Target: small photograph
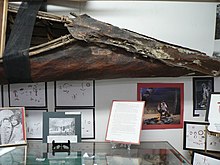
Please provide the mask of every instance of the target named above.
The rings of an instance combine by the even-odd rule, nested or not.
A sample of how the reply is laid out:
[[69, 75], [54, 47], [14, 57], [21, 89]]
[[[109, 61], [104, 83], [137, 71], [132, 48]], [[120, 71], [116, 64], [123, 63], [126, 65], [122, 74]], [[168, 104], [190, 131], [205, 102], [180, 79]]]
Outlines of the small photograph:
[[49, 118], [49, 135], [75, 135], [75, 118]]
[[25, 144], [26, 142], [25, 126], [24, 121], [24, 108], [20, 108], [20, 107], [18, 108], [0, 108], [0, 146], [9, 145], [14, 145]]

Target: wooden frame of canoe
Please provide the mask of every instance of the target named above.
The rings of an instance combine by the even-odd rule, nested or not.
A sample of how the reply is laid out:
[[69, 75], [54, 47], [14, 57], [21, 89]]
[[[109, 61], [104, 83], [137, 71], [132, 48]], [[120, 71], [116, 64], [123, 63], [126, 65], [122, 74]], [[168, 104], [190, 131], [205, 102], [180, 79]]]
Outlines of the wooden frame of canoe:
[[[74, 17], [60, 16], [43, 12], [38, 12], [36, 25], [43, 25], [34, 28], [32, 39], [34, 44], [29, 48], [29, 53], [31, 68], [31, 75], [33, 82], [67, 80], [90, 80], [105, 79], [128, 78], [155, 77], [169, 77], [192, 76], [220, 76], [220, 60], [214, 57], [208, 56], [204, 53], [176, 45], [171, 44], [146, 36], [99, 21], [92, 18], [87, 15], [78, 15], [71, 13]], [[0, 58], [0, 84], [4, 84], [8, 83], [3, 67], [2, 60]], [[16, 15], [17, 9], [13, 7], [9, 6], [8, 13], [8, 23], [12, 17], [10, 14]], [[40, 41], [39, 36], [36, 37], [36, 34], [44, 34], [46, 41], [38, 44], [34, 41]], [[57, 27], [61, 28], [62, 30], [57, 31]], [[52, 27], [56, 24], [56, 28]]]

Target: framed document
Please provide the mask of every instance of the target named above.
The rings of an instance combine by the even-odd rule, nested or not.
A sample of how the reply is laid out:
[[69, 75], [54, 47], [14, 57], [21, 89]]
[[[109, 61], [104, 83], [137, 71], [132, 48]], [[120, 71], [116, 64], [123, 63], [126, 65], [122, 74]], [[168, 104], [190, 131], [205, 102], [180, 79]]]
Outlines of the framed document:
[[116, 101], [116, 100], [112, 102], [112, 105], [109, 117], [108, 125], [106, 135], [106, 141], [112, 142], [116, 142], [128, 144], [140, 144], [140, 135], [142, 124], [142, 120], [144, 109], [145, 102], [143, 101]]
[[27, 108], [46, 108], [47, 106], [47, 95], [46, 82], [41, 82], [43, 83], [29, 83], [13, 84], [9, 84], [8, 88], [9, 94], [9, 106], [13, 107], [16, 106], [23, 106]]
[[207, 121], [211, 124], [208, 126], [208, 130], [211, 132], [220, 133], [220, 92], [214, 92], [212, 93], [211, 93], [209, 98], [208, 109], [206, 115], [206, 121]]
[[194, 151], [192, 157], [192, 165], [218, 165], [220, 164], [220, 160], [218, 156], [213, 154], [210, 154], [206, 152], [206, 153], [204, 152]]
[[206, 127], [208, 124], [209, 123], [201, 122], [195, 122], [185, 121], [184, 124], [184, 135], [183, 139], [184, 139], [183, 145], [183, 149], [188, 150], [205, 150], [205, 137]]
[[94, 81], [56, 81], [54, 87], [55, 85], [55, 106], [58, 107], [82, 107], [80, 106], [87, 107], [94, 107], [95, 103], [94, 86]]
[[81, 112], [81, 138], [84, 139], [94, 139], [95, 137], [95, 125], [94, 112], [94, 108], [89, 108], [75, 109], [71, 108], [73, 109], [55, 109], [56, 112]]
[[81, 141], [81, 113], [77, 112], [78, 113], [70, 112], [43, 112], [43, 143], [52, 143], [54, 139], [55, 143], [67, 143], [69, 139], [70, 143], [76, 143]]

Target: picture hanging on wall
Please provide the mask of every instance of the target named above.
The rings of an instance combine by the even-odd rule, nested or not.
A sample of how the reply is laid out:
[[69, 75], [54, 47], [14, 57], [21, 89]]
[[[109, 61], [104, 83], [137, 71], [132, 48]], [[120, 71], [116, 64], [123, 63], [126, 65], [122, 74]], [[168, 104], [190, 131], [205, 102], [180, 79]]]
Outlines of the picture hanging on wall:
[[26, 144], [26, 131], [25, 116], [25, 112], [24, 107], [7, 107], [3, 108], [0, 108], [0, 146], [6, 146], [19, 145]]
[[46, 108], [47, 106], [47, 95], [46, 82], [42, 82], [40, 83], [28, 83], [14, 84], [10, 84], [8, 85], [9, 97], [9, 106], [13, 107], [18, 106], [23, 106], [27, 108]]
[[52, 143], [53, 141], [56, 143], [67, 143], [69, 140], [70, 142], [71, 143], [76, 143], [81, 141], [81, 113], [77, 112], [43, 112], [43, 143]]
[[205, 132], [206, 134], [206, 127], [208, 126], [208, 122], [195, 122], [185, 121], [184, 124], [184, 130], [183, 145], [183, 149], [188, 150], [205, 150], [205, 145], [206, 137]]
[[42, 140], [43, 136], [43, 112], [47, 112], [49, 110], [36, 109], [38, 110], [26, 110], [26, 126], [27, 140]]
[[207, 135], [207, 142], [206, 143], [208, 152], [209, 151], [216, 151], [220, 152], [220, 136], [216, 136], [216, 135], [211, 133], [207, 131], [208, 132]]
[[81, 107], [79, 106], [88, 107], [94, 107], [95, 103], [94, 86], [94, 81], [56, 81], [54, 87], [55, 85], [55, 106], [58, 107]]
[[210, 93], [213, 92], [214, 92], [214, 78], [212, 77], [194, 77], [193, 80], [193, 116], [205, 116]]
[[94, 112], [94, 108], [85, 108], [81, 109], [57, 109], [54, 111], [59, 112], [81, 112], [81, 138], [84, 139], [94, 139], [95, 137], [95, 125]]
[[212, 92], [210, 95], [208, 103], [208, 107], [206, 115], [205, 120], [209, 122], [211, 124], [208, 127], [208, 131], [216, 133], [220, 133], [220, 92]]
[[183, 126], [183, 117], [184, 95], [184, 84], [182, 83], [138, 83], [137, 86], [137, 99], [146, 102], [145, 107], [143, 118], [143, 124], [142, 129], [157, 129], [178, 128], [182, 128]]
[[217, 155], [211, 154], [207, 152], [198, 151], [194, 151], [192, 157], [192, 165], [201, 165], [199, 164], [204, 165], [219, 165], [220, 163], [220, 159]]

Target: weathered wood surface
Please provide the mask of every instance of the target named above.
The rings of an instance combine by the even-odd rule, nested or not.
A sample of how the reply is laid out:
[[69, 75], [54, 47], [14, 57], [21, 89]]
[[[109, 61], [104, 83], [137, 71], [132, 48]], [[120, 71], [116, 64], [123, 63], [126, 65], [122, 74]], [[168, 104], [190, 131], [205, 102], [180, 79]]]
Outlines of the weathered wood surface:
[[[86, 15], [77, 16], [76, 18], [72, 19], [66, 18], [62, 21], [58, 21], [61, 19], [46, 19], [44, 14], [44, 25], [49, 25], [50, 31], [53, 30], [51, 25], [55, 22], [62, 25], [64, 29], [68, 27], [68, 30], [64, 30], [67, 36], [62, 37], [54, 42], [46, 38], [50, 42], [30, 48], [31, 75], [34, 82], [64, 80], [77, 80], [100, 79], [130, 78], [145, 77], [168, 77], [191, 76], [219, 76], [220, 66], [220, 62], [218, 59], [210, 57], [201, 52], [163, 42], [131, 31], [119, 28], [109, 24], [98, 21]], [[0, 83], [3, 84], [8, 83], [4, 71], [3, 66], [1, 61], [0, 66]], [[38, 18], [38, 25], [42, 20], [42, 16]], [[40, 28], [35, 28], [36, 32]], [[35, 43], [34, 38], [32, 43]]]

